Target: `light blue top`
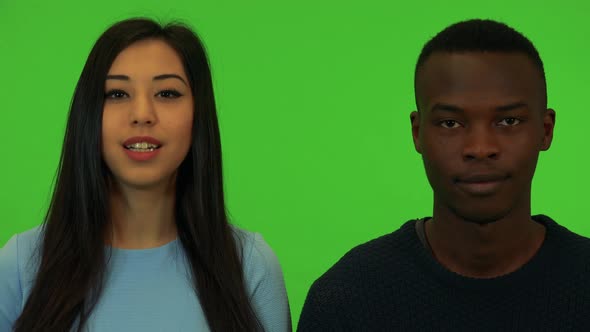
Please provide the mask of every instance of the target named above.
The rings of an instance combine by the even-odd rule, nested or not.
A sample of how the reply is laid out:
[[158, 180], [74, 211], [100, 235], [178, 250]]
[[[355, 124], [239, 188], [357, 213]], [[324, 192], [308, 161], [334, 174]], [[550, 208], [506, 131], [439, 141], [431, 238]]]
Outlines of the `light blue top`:
[[[108, 267], [109, 271], [105, 288], [87, 326], [87, 330], [94, 332], [139, 331], [143, 332], [158, 331], [209, 331], [205, 317], [198, 299], [193, 290], [190, 278], [190, 268], [187, 264], [179, 239], [153, 249], [137, 250], [113, 249]], [[246, 289], [258, 318], [266, 331], [291, 331], [291, 325], [288, 301], [283, 276], [278, 260], [271, 249], [259, 234], [245, 231], [234, 227], [236, 238], [241, 245]], [[38, 227], [15, 236], [0, 250], [0, 332], [12, 331], [12, 326], [20, 314], [32, 288], [38, 263], [35, 251], [42, 229]]]

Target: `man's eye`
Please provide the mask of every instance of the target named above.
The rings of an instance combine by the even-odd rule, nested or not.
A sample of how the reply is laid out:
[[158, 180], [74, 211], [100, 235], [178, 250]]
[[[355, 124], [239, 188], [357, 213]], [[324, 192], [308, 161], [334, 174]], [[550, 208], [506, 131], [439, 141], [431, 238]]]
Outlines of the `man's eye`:
[[119, 99], [127, 97], [128, 95], [127, 93], [121, 90], [109, 90], [109, 91], [105, 93], [105, 99]]
[[165, 98], [169, 98], [171, 99], [179, 97], [183, 95], [179, 92], [175, 90], [164, 90], [157, 93], [157, 97], [158, 96]]
[[460, 125], [457, 121], [453, 120], [444, 120], [440, 122], [440, 125], [445, 128], [456, 128], [460, 126]]
[[513, 126], [517, 125], [521, 122], [519, 119], [515, 118], [506, 118], [499, 122], [500, 127], [501, 126]]

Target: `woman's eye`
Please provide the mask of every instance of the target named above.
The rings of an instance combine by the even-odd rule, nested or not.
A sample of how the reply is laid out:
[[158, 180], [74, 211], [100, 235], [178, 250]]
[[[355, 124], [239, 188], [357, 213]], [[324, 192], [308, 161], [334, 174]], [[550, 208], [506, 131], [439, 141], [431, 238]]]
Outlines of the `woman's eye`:
[[445, 128], [456, 128], [460, 126], [458, 122], [454, 120], [444, 120], [440, 122], [440, 125]]
[[506, 118], [499, 122], [500, 127], [501, 126], [514, 126], [519, 124], [520, 122], [520, 120], [516, 118]]
[[162, 98], [167, 98], [171, 99], [179, 97], [183, 95], [179, 92], [175, 90], [164, 90], [157, 93], [157, 96], [164, 97]]
[[105, 93], [105, 99], [119, 99], [124, 98], [128, 96], [127, 93], [121, 90], [111, 90]]

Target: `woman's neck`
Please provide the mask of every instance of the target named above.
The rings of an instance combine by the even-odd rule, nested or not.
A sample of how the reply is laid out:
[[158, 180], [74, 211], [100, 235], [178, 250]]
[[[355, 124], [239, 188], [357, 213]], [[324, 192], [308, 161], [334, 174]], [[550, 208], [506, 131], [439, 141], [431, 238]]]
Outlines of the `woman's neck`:
[[110, 194], [111, 232], [107, 233], [112, 237], [106, 241], [113, 247], [125, 249], [143, 249], [157, 247], [174, 240], [177, 236], [174, 208], [175, 204], [175, 189], [173, 184], [155, 188], [146, 189], [142, 188], [134, 188], [123, 185], [114, 186]]

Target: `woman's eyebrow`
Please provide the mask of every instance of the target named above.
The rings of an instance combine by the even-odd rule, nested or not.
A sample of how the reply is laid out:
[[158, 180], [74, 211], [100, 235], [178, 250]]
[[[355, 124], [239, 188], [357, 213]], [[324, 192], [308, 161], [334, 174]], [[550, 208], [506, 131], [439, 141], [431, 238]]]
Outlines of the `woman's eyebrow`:
[[[176, 74], [163, 74], [155, 76], [154, 75], [153, 81], [162, 80], [174, 78], [180, 80], [184, 85], [188, 86], [187, 82], [180, 76]], [[130, 77], [126, 75], [107, 75], [106, 79], [117, 80], [129, 81]]]
[[162, 80], [166, 79], [175, 78], [181, 81], [187, 86], [189, 86], [188, 85], [184, 79], [178, 75], [176, 74], [162, 74], [154, 77], [153, 80]]
[[116, 80], [123, 80], [128, 81], [130, 80], [129, 76], [123, 75], [107, 75], [106, 78], [108, 81], [109, 79]]

